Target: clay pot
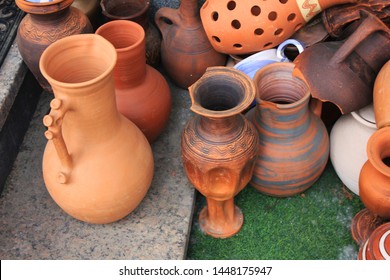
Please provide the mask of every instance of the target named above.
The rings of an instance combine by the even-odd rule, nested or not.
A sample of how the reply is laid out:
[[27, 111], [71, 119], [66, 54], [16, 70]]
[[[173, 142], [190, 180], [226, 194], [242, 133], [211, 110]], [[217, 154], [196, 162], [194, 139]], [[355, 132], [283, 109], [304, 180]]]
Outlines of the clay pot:
[[162, 63], [171, 79], [179, 86], [185, 89], [199, 79], [205, 72], [207, 67], [214, 66], [224, 66], [226, 61], [226, 56], [215, 51], [208, 40], [204, 31], [199, 15], [198, 0], [181, 0], [180, 5], [178, 9], [173, 9], [166, 7], [160, 8], [155, 15], [155, 21], [162, 34], [161, 55]]
[[139, 24], [143, 27], [145, 31], [146, 43], [146, 62], [150, 65], [154, 66], [158, 66], [160, 63], [161, 35], [155, 25], [150, 21], [149, 17], [149, 13], [151, 5], [149, 0], [101, 0], [100, 4], [102, 9], [102, 14], [104, 17], [104, 21], [106, 22], [114, 20], [128, 20], [133, 21]]
[[168, 123], [171, 110], [171, 96], [170, 89], [164, 77], [154, 68], [146, 64], [145, 51], [145, 33], [142, 26], [134, 22], [125, 20], [117, 20], [106, 23], [97, 29], [96, 33], [102, 36], [112, 43], [116, 49], [118, 55], [118, 59], [114, 71], [114, 75], [116, 98], [117, 105], [119, 112], [136, 124], [146, 136], [150, 143], [154, 141], [160, 134]]
[[332, 6], [344, 3], [353, 2], [356, 0], [321, 0], [309, 2], [307, 1], [283, 0], [270, 0], [266, 1], [250, 0], [245, 1], [229, 0], [206, 0], [200, 10], [201, 19], [208, 38], [215, 50], [222, 53], [233, 54], [245, 54], [252, 53], [271, 48], [278, 45], [289, 37], [300, 28], [314, 16], [323, 10]]
[[117, 111], [115, 100], [114, 83], [112, 74], [116, 61], [116, 51], [112, 44], [100, 36], [92, 34], [84, 34], [70, 36], [57, 41], [48, 47], [41, 56], [40, 65], [42, 73], [52, 86], [55, 98], [50, 102], [51, 112], [43, 118], [43, 122], [49, 129], [44, 133], [48, 141], [43, 156], [43, 175], [46, 186], [52, 198], [64, 211], [75, 218], [85, 222], [102, 224], [116, 221], [126, 216], [136, 208], [145, 196], [152, 181], [154, 164], [151, 148], [146, 138], [136, 126]]
[[255, 88], [250, 78], [243, 73], [230, 67], [210, 67], [200, 79], [189, 88], [192, 102], [191, 110], [197, 113], [186, 125], [182, 133], [181, 146], [182, 159], [185, 171], [189, 180], [200, 193], [206, 197], [207, 205], [201, 212], [199, 216], [200, 226], [204, 233], [217, 238], [226, 238], [235, 234], [241, 229], [243, 222], [243, 215], [240, 209], [234, 205], [234, 196], [246, 186], [252, 175], [258, 144], [258, 137], [255, 129], [240, 112], [247, 108], [254, 98]]
[[340, 109], [341, 113], [346, 114], [360, 109], [368, 105], [373, 101], [372, 95], [375, 78], [382, 66], [390, 59], [390, 31], [385, 24], [373, 15], [366, 12], [361, 12], [362, 14], [359, 26], [344, 42], [338, 41], [319, 43], [312, 46], [297, 56], [294, 62], [296, 66], [294, 74], [306, 80], [310, 87], [313, 97], [324, 101], [328, 101], [334, 104]]
[[258, 132], [260, 141], [254, 173], [250, 183], [254, 187], [259, 191], [268, 195], [280, 197], [286, 197], [301, 193], [310, 187], [320, 177], [327, 163], [329, 152], [329, 138], [325, 126], [319, 117], [321, 111], [314, 104], [322, 104], [312, 102], [313, 107], [309, 107], [310, 93], [308, 86], [304, 81], [292, 75], [294, 64], [287, 62], [276, 62], [268, 65], [259, 70], [254, 77], [254, 82], [257, 87], [256, 99], [257, 105], [247, 113], [247, 117], [255, 126]]
[[390, 223], [384, 223], [373, 231], [369, 238], [361, 248], [359, 252], [358, 259], [361, 260], [390, 260]]
[[343, 115], [334, 124], [330, 134], [330, 158], [335, 171], [345, 186], [358, 196], [359, 194], [359, 176], [362, 167], [367, 160], [367, 156], [366, 149], [368, 140], [370, 137], [377, 129], [374, 116], [374, 112], [372, 104], [369, 105], [355, 112]]
[[390, 168], [388, 159], [390, 158], [390, 127], [385, 127], [374, 132], [367, 142], [367, 153], [368, 159], [361, 169], [359, 180], [359, 189], [360, 197], [365, 206], [375, 215], [377, 215], [385, 219], [390, 219]]
[[52, 92], [50, 85], [41, 74], [39, 68], [39, 60], [42, 53], [50, 44], [60, 39], [74, 34], [93, 33], [93, 29], [87, 17], [79, 10], [70, 6], [74, 0], [55, 0], [50, 2], [38, 3], [30, 2], [23, 0], [15, 0], [20, 9], [27, 13], [20, 23], [17, 34], [16, 41], [21, 55], [24, 61], [37, 80], [44, 90]]
[[378, 74], [375, 80], [373, 93], [374, 111], [377, 125], [378, 129], [385, 127], [390, 125], [390, 112], [389, 108], [390, 104], [390, 59], [381, 69]]
[[99, 4], [99, 0], [74, 0], [72, 6], [78, 9], [84, 13], [88, 18], [94, 29], [97, 28], [98, 22], [98, 18], [100, 17], [101, 9]]

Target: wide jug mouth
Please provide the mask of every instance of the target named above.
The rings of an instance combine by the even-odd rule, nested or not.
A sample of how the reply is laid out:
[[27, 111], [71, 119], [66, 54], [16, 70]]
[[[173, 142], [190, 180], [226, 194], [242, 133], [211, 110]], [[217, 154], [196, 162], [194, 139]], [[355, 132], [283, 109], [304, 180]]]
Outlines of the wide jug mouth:
[[66, 88], [73, 88], [87, 86], [95, 83], [105, 78], [112, 72], [117, 60], [117, 54], [114, 46], [100, 35], [92, 34], [81, 34], [79, 35], [73, 35], [60, 39], [49, 46], [43, 53], [40, 59], [40, 69], [42, 74], [52, 86], [56, 85]]
[[390, 140], [389, 142], [390, 136], [390, 127], [384, 127], [374, 132], [370, 137], [367, 144], [367, 153], [368, 159], [375, 168], [385, 176], [390, 177]]

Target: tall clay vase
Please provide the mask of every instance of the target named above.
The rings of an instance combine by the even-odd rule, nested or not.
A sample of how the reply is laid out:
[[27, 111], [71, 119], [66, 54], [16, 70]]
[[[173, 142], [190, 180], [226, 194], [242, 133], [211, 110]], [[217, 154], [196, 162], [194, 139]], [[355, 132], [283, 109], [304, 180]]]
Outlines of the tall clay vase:
[[309, 104], [311, 96], [307, 84], [302, 80], [292, 75], [294, 64], [287, 62], [278, 62], [266, 66], [257, 72], [254, 78], [254, 82], [257, 87], [256, 101], [257, 105], [247, 113], [247, 117], [255, 126], [258, 132], [260, 141], [254, 173], [250, 183], [254, 187], [259, 191], [268, 195], [279, 197], [286, 197], [301, 193], [310, 187], [320, 177], [327, 163], [329, 152], [329, 138], [325, 126], [319, 117], [320, 111], [316, 103]]
[[334, 41], [315, 44], [298, 55], [294, 62], [296, 64], [295, 75], [300, 76], [308, 82], [313, 96], [322, 101], [328, 101], [336, 105], [340, 110], [344, 114], [359, 110], [373, 102], [373, 89], [375, 78], [382, 67], [390, 58], [390, 30], [383, 22], [373, 15], [362, 11], [359, 25], [353, 33], [344, 41]]
[[374, 110], [375, 117], [377, 121], [377, 125], [378, 129], [385, 127], [390, 125], [390, 109], [389, 111], [390, 105], [390, 61], [389, 59], [381, 69], [375, 79], [373, 94]]
[[188, 178], [197, 190], [206, 197], [207, 206], [201, 210], [199, 217], [200, 228], [207, 234], [217, 238], [226, 238], [234, 235], [241, 229], [243, 222], [243, 215], [240, 209], [234, 205], [234, 196], [246, 186], [252, 175], [255, 157], [257, 153], [258, 139], [257, 132], [249, 121], [240, 113], [250, 105], [254, 97], [255, 91], [253, 83], [250, 78], [240, 71], [229, 67], [210, 67], [198, 81], [189, 87], [192, 103], [191, 110], [197, 113], [186, 125], [182, 133], [181, 144], [182, 161]]
[[117, 105], [119, 112], [135, 123], [142, 131], [151, 143], [158, 137], [168, 123], [171, 110], [171, 96], [170, 89], [164, 77], [154, 68], [146, 64], [145, 49], [145, 33], [142, 27], [138, 24], [134, 22], [125, 20], [115, 20], [107, 23], [98, 28], [96, 33], [102, 36], [112, 43], [116, 49], [118, 57], [114, 71], [114, 75], [116, 98]]
[[198, 0], [181, 0], [180, 5], [178, 9], [173, 9], [166, 7], [160, 8], [155, 15], [155, 21], [162, 34], [161, 55], [162, 63], [171, 79], [179, 86], [186, 89], [201, 77], [205, 72], [207, 67], [216, 66], [223, 66], [226, 62], [226, 56], [215, 51], [208, 40], [200, 20], [198, 4]]
[[151, 148], [146, 138], [138, 128], [117, 111], [112, 72], [116, 62], [116, 51], [112, 44], [99, 35], [89, 34], [68, 36], [52, 44], [43, 53], [40, 62], [40, 68], [44, 76], [52, 86], [55, 98], [50, 102], [51, 112], [43, 118], [43, 122], [49, 129], [44, 133], [48, 141], [43, 156], [43, 175], [46, 186], [52, 198], [65, 212], [77, 219], [90, 223], [104, 224], [116, 221], [126, 216], [136, 208], [145, 196], [152, 181], [154, 164]]
[[24, 61], [37, 80], [44, 90], [52, 92], [50, 85], [42, 75], [39, 68], [39, 60], [42, 53], [49, 45], [58, 40], [65, 37], [76, 34], [93, 33], [93, 28], [88, 18], [79, 10], [71, 6], [74, 0], [56, 0], [49, 2], [38, 3], [21, 0], [14, 0], [20, 9], [27, 13], [21, 22], [18, 29], [16, 40], [20, 53]]
[[317, 14], [329, 7], [343, 3], [356, 2], [356, 0], [271, 0], [264, 1], [256, 0], [237, 1], [239, 0], [206, 0], [200, 10], [201, 19], [208, 38], [216, 51], [223, 53], [232, 54], [248, 54], [275, 47], [285, 40], [289, 38], [307, 22]]
[[133, 21], [141, 25], [145, 29], [146, 45], [146, 60], [149, 65], [154, 66], [158, 66], [160, 63], [161, 35], [156, 27], [149, 18], [149, 13], [151, 5], [151, 1], [147, 0], [101, 0], [100, 5], [102, 9], [103, 21], [107, 22], [114, 20], [128, 20]]

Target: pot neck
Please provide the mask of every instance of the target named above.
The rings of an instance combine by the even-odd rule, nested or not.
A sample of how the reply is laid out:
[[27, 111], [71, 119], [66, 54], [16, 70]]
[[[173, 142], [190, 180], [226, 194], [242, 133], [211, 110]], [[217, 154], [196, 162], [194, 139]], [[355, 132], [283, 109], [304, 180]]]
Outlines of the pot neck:
[[60, 20], [66, 19], [69, 15], [71, 11], [70, 6], [68, 6], [61, 10], [56, 11], [51, 13], [45, 14], [30, 14], [30, 16], [33, 21], [49, 23], [52, 22], [57, 22], [54, 24], [58, 25]]
[[194, 21], [195, 18], [196, 20], [196, 22], [199, 17], [199, 12], [198, 1], [196, 0], [181, 0], [178, 10], [181, 16], [184, 21]]
[[226, 142], [229, 138], [226, 137], [231, 136], [231, 139], [235, 139], [240, 133], [243, 126], [243, 122], [244, 122], [243, 118], [240, 114], [223, 118], [216, 118], [200, 116], [199, 119], [198, 133], [206, 139], [216, 139], [219, 135]]

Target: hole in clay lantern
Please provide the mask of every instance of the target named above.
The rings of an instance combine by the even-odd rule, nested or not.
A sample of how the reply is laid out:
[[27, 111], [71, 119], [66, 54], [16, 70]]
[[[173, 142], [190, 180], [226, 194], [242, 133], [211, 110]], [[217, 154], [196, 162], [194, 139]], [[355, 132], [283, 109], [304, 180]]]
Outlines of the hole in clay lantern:
[[233, 20], [231, 24], [233, 28], [238, 29], [242, 26], [241, 25], [239, 21], [237, 20]]
[[213, 12], [212, 15], [212, 19], [215, 21], [217, 21], [219, 16], [218, 12]]
[[277, 13], [273, 11], [268, 14], [268, 19], [272, 21], [276, 20], [277, 16]]
[[234, 44], [233, 47], [238, 49], [243, 47], [242, 46], [242, 45], [238, 43], [236, 44]]
[[289, 1], [287, 0], [280, 0], [279, 1], [281, 4], [285, 4]]
[[280, 28], [278, 29], [274, 32], [275, 37], [276, 36], [278, 36], [282, 34], [283, 33], [283, 29]]
[[264, 32], [264, 30], [260, 28], [256, 28], [258, 29], [255, 29], [254, 34], [260, 36], [258, 35], [262, 35]]
[[273, 44], [271, 43], [273, 42], [269, 42], [265, 44], [264, 47], [265, 48]]
[[294, 20], [295, 20], [296, 16], [296, 14], [294, 13], [292, 13], [288, 15], [287, 20], [290, 22]]
[[251, 11], [252, 15], [257, 16], [259, 16], [261, 12], [261, 10], [259, 6], [253, 6], [251, 9]]
[[294, 30], [296, 31], [300, 29], [302, 26], [301, 22], [300, 24], [297, 25]]
[[234, 1], [229, 1], [227, 5], [227, 8], [230, 10], [234, 10], [236, 6], [236, 2]]
[[220, 38], [216, 36], [212, 36], [212, 39], [217, 42], [220, 43], [221, 42]]

